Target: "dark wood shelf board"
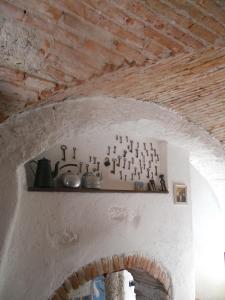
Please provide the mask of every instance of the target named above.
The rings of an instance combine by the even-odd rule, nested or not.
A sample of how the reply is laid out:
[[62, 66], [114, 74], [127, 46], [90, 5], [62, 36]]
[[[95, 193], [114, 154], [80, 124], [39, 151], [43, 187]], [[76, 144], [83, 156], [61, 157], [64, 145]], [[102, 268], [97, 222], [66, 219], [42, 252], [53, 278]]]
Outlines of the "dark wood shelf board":
[[102, 189], [92, 189], [76, 188], [58, 187], [40, 188], [34, 187], [30, 187], [29, 186], [28, 191], [37, 192], [68, 192], [87, 193], [146, 193], [163, 194], [167, 194], [170, 192], [166, 191], [155, 191], [157, 192], [145, 191], [127, 190], [120, 190]]

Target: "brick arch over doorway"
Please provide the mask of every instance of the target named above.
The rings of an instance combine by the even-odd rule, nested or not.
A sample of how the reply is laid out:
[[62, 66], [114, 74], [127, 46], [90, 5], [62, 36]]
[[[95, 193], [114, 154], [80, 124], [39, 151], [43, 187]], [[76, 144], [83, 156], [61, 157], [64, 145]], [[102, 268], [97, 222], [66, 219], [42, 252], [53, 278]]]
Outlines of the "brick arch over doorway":
[[173, 296], [172, 281], [170, 276], [166, 270], [159, 264], [155, 261], [143, 256], [139, 255], [115, 255], [111, 257], [101, 258], [100, 260], [92, 262], [81, 268], [77, 271], [70, 275], [63, 283], [54, 293], [48, 300], [69, 300], [71, 291], [77, 289], [82, 285], [98, 276], [102, 275], [106, 275], [115, 272], [126, 270], [130, 271], [132, 274], [132, 270], [140, 270], [144, 271], [162, 284], [168, 296], [167, 300], [172, 300]]

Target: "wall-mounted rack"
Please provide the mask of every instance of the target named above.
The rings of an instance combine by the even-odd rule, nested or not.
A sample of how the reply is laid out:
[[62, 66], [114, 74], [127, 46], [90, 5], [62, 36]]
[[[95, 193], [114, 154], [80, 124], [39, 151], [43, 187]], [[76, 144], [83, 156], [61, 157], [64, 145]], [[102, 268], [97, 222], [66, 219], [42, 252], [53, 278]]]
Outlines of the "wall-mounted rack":
[[145, 191], [127, 190], [121, 190], [103, 189], [93, 189], [75, 188], [58, 187], [42, 188], [29, 187], [28, 190], [30, 192], [68, 192], [87, 193], [146, 193], [163, 194], [167, 194], [170, 192], [166, 191], [157, 191], [153, 192], [149, 191]]

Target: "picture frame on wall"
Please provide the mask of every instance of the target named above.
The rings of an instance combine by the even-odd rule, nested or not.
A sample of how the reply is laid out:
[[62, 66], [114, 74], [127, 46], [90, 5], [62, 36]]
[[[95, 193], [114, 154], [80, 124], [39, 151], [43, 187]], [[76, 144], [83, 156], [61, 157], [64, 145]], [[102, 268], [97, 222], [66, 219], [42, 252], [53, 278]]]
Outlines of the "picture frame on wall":
[[174, 182], [173, 187], [174, 203], [177, 204], [187, 204], [187, 186], [185, 184], [175, 183]]

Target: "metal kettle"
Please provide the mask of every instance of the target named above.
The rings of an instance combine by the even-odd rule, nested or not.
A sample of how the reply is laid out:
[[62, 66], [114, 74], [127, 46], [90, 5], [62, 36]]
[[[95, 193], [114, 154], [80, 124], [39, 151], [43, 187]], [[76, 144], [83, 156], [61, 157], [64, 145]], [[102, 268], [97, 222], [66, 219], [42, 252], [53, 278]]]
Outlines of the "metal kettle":
[[[57, 176], [58, 172], [58, 168], [59, 162], [60, 161], [56, 162], [55, 167], [53, 172], [51, 169], [51, 164], [50, 160], [46, 159], [47, 158], [43, 158], [37, 161], [33, 160], [30, 163], [30, 167], [35, 177], [34, 182], [34, 187], [53, 187], [54, 185], [54, 183], [53, 178]], [[32, 169], [31, 164], [32, 162], [37, 164], [36, 172], [34, 172], [33, 167]]]

